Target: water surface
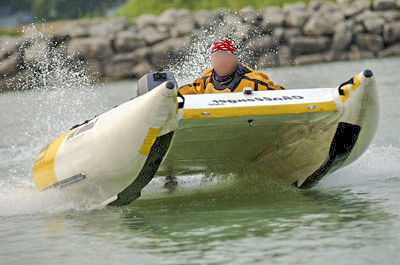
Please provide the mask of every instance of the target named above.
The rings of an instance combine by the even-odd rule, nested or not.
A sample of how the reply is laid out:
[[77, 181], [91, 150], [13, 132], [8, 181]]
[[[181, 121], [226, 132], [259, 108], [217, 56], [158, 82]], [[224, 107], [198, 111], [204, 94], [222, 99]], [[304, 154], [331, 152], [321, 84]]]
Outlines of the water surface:
[[34, 189], [31, 170], [34, 158], [46, 143], [72, 126], [127, 100], [133, 96], [134, 81], [117, 82], [85, 89], [61, 88], [43, 89], [39, 88], [29, 91], [0, 93], [0, 264], [230, 264], [399, 264], [400, 234], [400, 136], [400, 71], [400, 58], [393, 58], [271, 69], [265, 70], [272, 80], [289, 88], [334, 87], [361, 71], [368, 68], [375, 72], [381, 106], [381, 118], [375, 139], [364, 155], [353, 164], [326, 177], [314, 188], [309, 190], [297, 190], [263, 178], [262, 174], [244, 170], [240, 182], [221, 184], [208, 183], [200, 176], [189, 176], [179, 179], [178, 193], [170, 194], [163, 188], [164, 179], [156, 179], [145, 189], [143, 198], [126, 207], [102, 208], [82, 202], [74, 202], [60, 191], [39, 192]]

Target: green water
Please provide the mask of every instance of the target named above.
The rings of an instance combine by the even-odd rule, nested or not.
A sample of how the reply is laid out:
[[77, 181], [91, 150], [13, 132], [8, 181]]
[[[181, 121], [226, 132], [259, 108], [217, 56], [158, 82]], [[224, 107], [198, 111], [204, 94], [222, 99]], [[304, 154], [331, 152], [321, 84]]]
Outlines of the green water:
[[46, 193], [34, 191], [31, 170], [34, 157], [48, 141], [74, 124], [102, 112], [132, 97], [131, 88], [135, 82], [111, 83], [96, 89], [78, 90], [44, 90], [4, 93], [0, 95], [0, 264], [399, 264], [400, 258], [400, 116], [399, 112], [400, 94], [400, 58], [382, 59], [274, 69], [264, 71], [275, 81], [289, 88], [336, 86], [366, 68], [372, 69], [376, 77], [381, 106], [381, 117], [378, 132], [371, 146], [361, 158], [353, 164], [326, 177], [312, 190], [298, 190], [263, 178], [262, 172], [254, 173], [251, 168], [245, 169], [235, 182], [219, 180], [208, 184], [201, 175], [180, 178], [177, 192], [171, 194], [163, 188], [164, 179], [154, 179], [146, 189], [143, 198], [126, 207], [105, 208], [73, 202], [58, 191]]

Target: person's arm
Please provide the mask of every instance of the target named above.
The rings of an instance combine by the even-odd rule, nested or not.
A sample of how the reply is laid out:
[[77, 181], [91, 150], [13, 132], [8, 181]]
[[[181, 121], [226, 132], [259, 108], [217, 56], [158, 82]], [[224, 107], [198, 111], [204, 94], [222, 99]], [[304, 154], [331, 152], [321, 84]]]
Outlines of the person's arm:
[[268, 77], [266, 74], [259, 72], [252, 72], [252, 78], [253, 78], [260, 81], [258, 84], [258, 89], [259, 91], [268, 90], [284, 90], [286, 89], [282, 86], [274, 84]]
[[203, 94], [205, 90], [204, 83], [204, 82], [201, 77], [199, 78], [198, 78], [192, 83], [179, 87], [178, 90], [182, 95], [193, 94]]

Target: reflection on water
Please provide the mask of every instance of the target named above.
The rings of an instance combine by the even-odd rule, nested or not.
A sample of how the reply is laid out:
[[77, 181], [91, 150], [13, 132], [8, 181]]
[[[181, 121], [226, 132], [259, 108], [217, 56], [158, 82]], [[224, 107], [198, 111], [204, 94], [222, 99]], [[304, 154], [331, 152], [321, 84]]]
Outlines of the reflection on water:
[[[110, 251], [131, 251], [137, 257], [151, 258], [161, 264], [186, 264], [194, 260], [200, 263], [240, 263], [246, 261], [252, 261], [293, 262], [297, 260], [310, 261], [317, 264], [325, 260], [327, 251], [333, 251], [329, 255], [357, 253], [367, 255], [371, 244], [370, 237], [374, 238], [374, 246], [381, 250], [389, 243], [396, 244], [396, 238], [387, 233], [388, 220], [394, 216], [380, 209], [381, 199], [372, 200], [366, 197], [367, 193], [361, 192], [357, 193], [347, 190], [311, 190], [307, 191], [289, 190], [266, 193], [259, 191], [239, 193], [235, 190], [228, 189], [219, 193], [207, 192], [181, 197], [171, 197], [162, 199], [142, 200], [130, 206], [59, 215], [47, 217], [38, 217], [36, 232], [41, 235], [37, 239], [38, 247], [37, 251], [46, 246], [68, 250], [74, 253], [80, 252], [73, 246], [74, 237], [81, 237], [79, 241], [90, 242], [93, 249], [91, 259], [99, 260], [95, 253], [102, 250], [102, 244], [106, 244]], [[338, 256], [337, 263], [342, 263], [342, 259]], [[381, 256], [377, 254], [375, 262]]]

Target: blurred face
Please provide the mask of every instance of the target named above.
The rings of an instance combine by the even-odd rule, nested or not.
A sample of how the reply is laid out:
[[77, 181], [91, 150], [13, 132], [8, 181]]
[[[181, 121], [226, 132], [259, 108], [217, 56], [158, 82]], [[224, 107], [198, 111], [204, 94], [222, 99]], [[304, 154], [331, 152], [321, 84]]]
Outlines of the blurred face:
[[238, 64], [238, 60], [237, 56], [227, 52], [222, 51], [218, 51], [211, 55], [211, 62], [212, 66], [217, 74], [220, 76], [227, 76], [233, 73], [237, 68]]

